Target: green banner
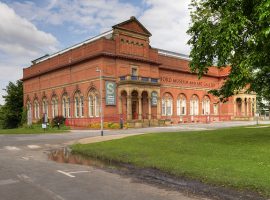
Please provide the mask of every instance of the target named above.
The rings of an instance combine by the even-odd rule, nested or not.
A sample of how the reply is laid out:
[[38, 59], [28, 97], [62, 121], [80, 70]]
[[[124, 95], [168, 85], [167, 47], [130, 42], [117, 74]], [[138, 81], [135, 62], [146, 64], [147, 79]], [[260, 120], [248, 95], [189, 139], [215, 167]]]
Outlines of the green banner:
[[106, 96], [106, 105], [116, 105], [116, 83], [111, 81], [107, 81], [105, 82]]

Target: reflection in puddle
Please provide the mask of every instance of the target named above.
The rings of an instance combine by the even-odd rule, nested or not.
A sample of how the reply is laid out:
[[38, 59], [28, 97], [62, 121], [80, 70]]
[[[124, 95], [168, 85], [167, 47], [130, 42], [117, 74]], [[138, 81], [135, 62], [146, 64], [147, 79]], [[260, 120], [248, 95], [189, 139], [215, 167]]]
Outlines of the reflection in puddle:
[[91, 166], [96, 166], [101, 167], [103, 168], [106, 164], [103, 162], [98, 160], [92, 159], [88, 157], [85, 157], [81, 155], [72, 153], [70, 148], [66, 147], [65, 148], [57, 149], [52, 151], [48, 154], [48, 158], [56, 162], [63, 163], [77, 164]]

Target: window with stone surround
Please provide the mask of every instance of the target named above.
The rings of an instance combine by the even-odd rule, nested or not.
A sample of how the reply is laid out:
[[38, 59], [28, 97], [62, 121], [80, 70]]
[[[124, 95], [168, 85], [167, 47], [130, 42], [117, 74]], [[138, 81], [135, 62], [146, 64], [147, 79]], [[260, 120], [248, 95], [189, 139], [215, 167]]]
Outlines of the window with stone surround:
[[173, 112], [173, 100], [172, 96], [168, 93], [166, 93], [163, 95], [162, 102], [162, 116], [172, 116]]
[[64, 95], [62, 99], [62, 113], [65, 118], [70, 118], [70, 98], [66, 95]]
[[97, 94], [96, 90], [91, 90], [89, 93], [88, 97], [89, 105], [88, 104], [89, 110], [88, 108], [89, 112], [89, 117], [99, 117], [100, 113], [100, 110], [98, 94]]
[[58, 101], [56, 96], [55, 95], [52, 99], [52, 116], [53, 118], [57, 116], [58, 116]]
[[218, 104], [216, 102], [214, 105], [214, 115], [218, 115]]
[[193, 95], [190, 100], [190, 115], [198, 115], [199, 113], [199, 99], [197, 95]]
[[27, 116], [28, 122], [31, 122], [32, 120], [32, 107], [30, 101], [28, 101], [27, 104], [26, 109], [27, 107]]
[[42, 109], [43, 115], [46, 114], [47, 114], [48, 117], [48, 103], [47, 98], [43, 98], [42, 101]]
[[207, 96], [206, 95], [203, 99], [202, 104], [202, 114], [205, 115], [209, 115], [210, 113], [210, 98]]
[[37, 121], [40, 117], [39, 104], [37, 98], [34, 102], [34, 117]]
[[76, 118], [80, 118], [84, 116], [84, 100], [83, 95], [80, 94], [80, 92], [78, 92], [75, 94], [74, 101], [75, 107], [74, 105], [75, 111], [75, 116]]
[[184, 94], [180, 94], [177, 100], [177, 114], [178, 116], [185, 115], [186, 115], [186, 98]]
[[137, 78], [138, 74], [138, 67], [136, 66], [131, 66], [131, 76], [136, 76]]

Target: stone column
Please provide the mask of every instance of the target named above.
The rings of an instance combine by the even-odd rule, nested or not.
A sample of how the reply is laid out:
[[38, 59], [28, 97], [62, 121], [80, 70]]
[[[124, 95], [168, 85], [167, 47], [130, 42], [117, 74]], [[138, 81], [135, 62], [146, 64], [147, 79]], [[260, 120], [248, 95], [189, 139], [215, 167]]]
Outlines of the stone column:
[[257, 107], [256, 98], [254, 98], [254, 114], [258, 113], [257, 112]]
[[122, 96], [120, 95], [118, 99], [118, 109], [120, 117], [122, 117], [123, 112], [122, 103]]
[[241, 99], [241, 115], [244, 116], [245, 116], [245, 103], [244, 99]]
[[139, 112], [138, 119], [141, 120], [142, 120], [142, 96], [140, 96], [142, 95], [138, 96], [138, 102], [139, 106], [138, 109], [139, 107]]
[[131, 120], [132, 119], [132, 115], [131, 100], [131, 96], [129, 93], [127, 96], [127, 120]]
[[235, 99], [234, 104], [234, 117], [238, 116], [237, 115], [237, 101]]
[[247, 116], [250, 117], [250, 110], [249, 112], [250, 108], [250, 103], [248, 99], [247, 101], [247, 105], [246, 103], [247, 107]]
[[161, 117], [161, 99], [159, 95], [157, 98], [157, 119], [160, 119]]
[[151, 120], [151, 97], [148, 97], [148, 119]]

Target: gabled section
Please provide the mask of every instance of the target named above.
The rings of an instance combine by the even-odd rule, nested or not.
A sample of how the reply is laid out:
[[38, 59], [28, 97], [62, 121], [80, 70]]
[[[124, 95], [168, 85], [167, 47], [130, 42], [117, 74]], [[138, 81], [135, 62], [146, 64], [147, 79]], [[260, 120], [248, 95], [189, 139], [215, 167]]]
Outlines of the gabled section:
[[137, 20], [133, 15], [129, 20], [123, 22], [115, 25], [111, 28], [115, 29], [119, 29], [133, 32], [141, 34], [149, 37], [153, 35]]

